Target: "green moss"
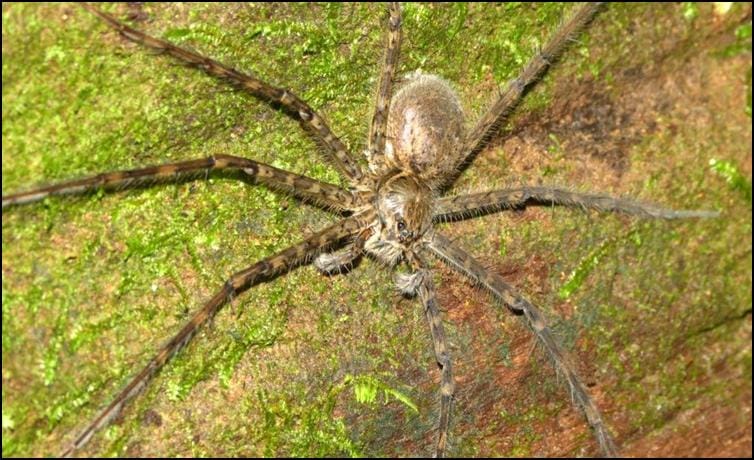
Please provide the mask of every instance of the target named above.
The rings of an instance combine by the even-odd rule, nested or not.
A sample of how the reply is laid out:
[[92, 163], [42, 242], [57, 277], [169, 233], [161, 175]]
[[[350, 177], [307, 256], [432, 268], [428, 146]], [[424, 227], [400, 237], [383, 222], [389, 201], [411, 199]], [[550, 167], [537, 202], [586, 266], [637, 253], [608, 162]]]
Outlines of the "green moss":
[[733, 191], [738, 192], [745, 201], [750, 204], [752, 200], [752, 186], [751, 181], [746, 178], [731, 161], [719, 161], [713, 158], [709, 162], [711, 170], [724, 178], [728, 185]]
[[[499, 187], [505, 181], [548, 182], [630, 195], [680, 208], [722, 209], [724, 218], [702, 222], [642, 223], [629, 241], [625, 219], [555, 209], [488, 217], [444, 228], [544, 308], [561, 336], [597, 385], [608, 423], [634, 433], [628, 441], [672, 428], [673, 415], [712, 398], [725, 408], [751, 383], [751, 353], [737, 327], [751, 302], [751, 203], [706, 163], [711, 156], [732, 167], [750, 188], [750, 119], [725, 109], [728, 93], [745, 94], [746, 88], [710, 78], [721, 105], [695, 105], [696, 111], [720, 114], [704, 122], [678, 110], [654, 107], [656, 131], [643, 130], [640, 141], [623, 148], [628, 166], [619, 174], [606, 159], [581, 153], [573, 139], [562, 133], [544, 133], [546, 155], [531, 160], [495, 141], [460, 180], [458, 190]], [[332, 222], [327, 214], [261, 188], [212, 177], [206, 181], [49, 201], [3, 212], [3, 456], [54, 455], [232, 273]], [[399, 300], [392, 291], [390, 275], [367, 259], [348, 276], [327, 278], [306, 267], [238, 297], [183, 353], [165, 368], [117, 422], [95, 437], [85, 455], [242, 456], [427, 455], [432, 449], [439, 380], [423, 315], [414, 302]], [[245, 156], [334, 183], [340, 181], [296, 123], [249, 96], [122, 40], [88, 13], [68, 5], [16, 4], [3, 6], [3, 193], [99, 172], [224, 153]], [[353, 152], [363, 148], [382, 53], [384, 9], [381, 5], [205, 4], [179, 5], [144, 4], [145, 17], [134, 25], [290, 88], [320, 110]], [[585, 427], [574, 443], [553, 443], [568, 452], [547, 450], [546, 436], [561, 432], [547, 423], [572, 415], [568, 395], [539, 351], [530, 354], [526, 330], [447, 272], [439, 285], [459, 381], [452, 437], [453, 454], [595, 454]], [[470, 121], [487, 107], [498, 85], [512, 78], [570, 7], [562, 5], [405, 5], [403, 73], [419, 68], [447, 77], [462, 96]], [[509, 124], [515, 138], [537, 141], [537, 133], [517, 123], [535, 115], [567, 118], [568, 113], [547, 114], [552, 105], [588, 83], [614, 97], [636, 89], [628, 71], [647, 69], [676, 78], [672, 67], [710, 47], [696, 28], [715, 30], [703, 4], [695, 21], [683, 20], [684, 6], [610, 6], [528, 97]], [[364, 405], [352, 391], [336, 391], [347, 374], [379, 382], [383, 397]], [[565, 300], [557, 296], [572, 272], [604, 245], [610, 246]], [[717, 56], [716, 66], [730, 68], [746, 51]], [[628, 119], [619, 128], [647, 127], [646, 120]], [[743, 348], [741, 357], [728, 366], [722, 358]], [[614, 147], [599, 137], [590, 138], [601, 150]], [[468, 312], [482, 303], [483, 322]], [[124, 18], [126, 6], [105, 7]]]

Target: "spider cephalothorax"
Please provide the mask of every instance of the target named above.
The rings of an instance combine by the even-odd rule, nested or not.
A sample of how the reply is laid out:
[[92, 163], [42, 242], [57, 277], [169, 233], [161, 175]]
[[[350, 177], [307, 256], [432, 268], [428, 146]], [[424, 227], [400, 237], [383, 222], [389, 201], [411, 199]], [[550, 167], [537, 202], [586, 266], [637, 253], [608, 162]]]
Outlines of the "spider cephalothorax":
[[431, 228], [433, 195], [432, 191], [421, 179], [409, 172], [395, 171], [395, 173], [386, 175], [384, 180], [380, 181], [377, 190], [375, 207], [377, 208], [380, 225], [379, 235], [382, 240], [406, 247], [411, 245]]
[[3, 196], [3, 208], [36, 202], [46, 197], [150, 185], [156, 181], [182, 181], [206, 176], [211, 172], [231, 172], [322, 207], [344, 218], [291, 246], [234, 273], [183, 326], [67, 446], [63, 453], [67, 456], [84, 447], [94, 434], [117, 416], [128, 401], [139, 394], [166, 363], [188, 343], [228, 302], [261, 281], [268, 281], [312, 260], [323, 271], [331, 272], [360, 258], [365, 251], [391, 267], [403, 262], [407, 273], [398, 277], [399, 290], [419, 298], [429, 323], [435, 357], [441, 373], [441, 402], [436, 452], [439, 457], [447, 452], [454, 384], [449, 349], [443, 330], [438, 302], [427, 260], [438, 259], [492, 295], [495, 300], [523, 316], [570, 389], [574, 401], [583, 412], [603, 453], [609, 456], [617, 452], [609, 430], [570, 361], [566, 357], [539, 310], [495, 272], [486, 268], [466, 251], [432, 226], [434, 222], [459, 220], [473, 216], [532, 205], [563, 206], [617, 212], [656, 218], [705, 217], [712, 213], [693, 211], [674, 211], [607, 196], [578, 193], [552, 187], [533, 186], [446, 197], [442, 193], [461, 165], [468, 163], [535, 82], [596, 14], [599, 7], [591, 3], [580, 7], [569, 17], [540, 51], [527, 63], [518, 77], [506, 84], [488, 111], [466, 133], [461, 105], [450, 85], [438, 76], [411, 74], [393, 98], [393, 88], [401, 44], [401, 11], [394, 2], [389, 9], [387, 50], [380, 77], [374, 114], [366, 144], [368, 167], [366, 171], [318, 113], [295, 94], [199, 54], [138, 31], [91, 6], [85, 6], [125, 38], [199, 68], [279, 108], [301, 124], [321, 147], [321, 153], [343, 176], [348, 188], [312, 179], [246, 158], [223, 154], [127, 171], [112, 172], [32, 190]]

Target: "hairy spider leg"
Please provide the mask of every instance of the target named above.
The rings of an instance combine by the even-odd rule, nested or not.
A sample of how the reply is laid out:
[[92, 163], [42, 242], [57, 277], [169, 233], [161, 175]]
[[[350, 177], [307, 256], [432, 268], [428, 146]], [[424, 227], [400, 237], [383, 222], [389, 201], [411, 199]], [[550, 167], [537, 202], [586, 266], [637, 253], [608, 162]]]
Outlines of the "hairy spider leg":
[[368, 137], [367, 150], [367, 158], [371, 166], [385, 163], [383, 159], [386, 140], [386, 132], [394, 82], [399, 60], [402, 35], [401, 27], [402, 23], [401, 8], [397, 2], [390, 2], [388, 7], [389, 17], [387, 22], [388, 30], [386, 41], [386, 49], [383, 64], [381, 70], [375, 107]]
[[536, 186], [495, 190], [485, 192], [445, 197], [438, 200], [434, 216], [435, 222], [455, 221], [512, 209], [520, 209], [532, 206], [561, 206], [573, 208], [620, 213], [646, 218], [673, 219], [718, 217], [719, 213], [715, 211], [695, 210], [677, 210], [661, 208], [651, 204], [643, 203], [628, 199], [611, 197], [607, 195], [580, 193], [561, 188]]
[[167, 54], [187, 64], [201, 69], [210, 75], [228, 81], [261, 99], [281, 106], [289, 115], [298, 120], [305, 131], [310, 132], [324, 149], [326, 159], [353, 183], [359, 182], [363, 175], [361, 169], [341, 140], [334, 135], [324, 119], [305, 102], [289, 90], [273, 86], [261, 80], [189, 50], [174, 45], [167, 41], [153, 37], [130, 27], [91, 5], [84, 3], [82, 6], [97, 16], [127, 39], [147, 47]]
[[444, 330], [438, 302], [431, 272], [418, 254], [412, 252], [408, 255], [409, 263], [415, 271], [410, 277], [412, 288], [411, 292], [404, 291], [412, 295], [418, 295], [424, 309], [430, 330], [435, 358], [441, 373], [440, 398], [440, 416], [438, 426], [438, 434], [435, 452], [435, 458], [445, 457], [448, 445], [450, 419], [455, 390], [455, 384], [452, 371], [452, 363], [448, 344]]
[[221, 154], [201, 159], [189, 160], [136, 169], [101, 173], [97, 175], [8, 195], [2, 197], [2, 207], [34, 203], [50, 196], [72, 195], [89, 193], [102, 189], [108, 191], [120, 191], [128, 188], [147, 187], [156, 183], [185, 181], [205, 177], [212, 171], [241, 173], [243, 179], [256, 181], [276, 190], [285, 192], [329, 210], [341, 213], [356, 207], [356, 199], [351, 193], [336, 186], [277, 168], [257, 161], [235, 156]]
[[546, 44], [524, 67], [517, 77], [507, 83], [497, 100], [479, 120], [466, 138], [454, 169], [445, 177], [443, 188], [447, 187], [455, 181], [461, 171], [471, 163], [476, 155], [500, 126], [503, 121], [512, 110], [521, 100], [528, 89], [539, 79], [575, 38], [580, 31], [594, 18], [600, 7], [601, 3], [587, 3], [580, 7], [559, 27]]
[[610, 457], [617, 456], [617, 451], [613, 439], [597, 408], [575, 370], [575, 366], [570, 361], [554, 337], [541, 312], [498, 275], [486, 269], [466, 251], [438, 233], [434, 233], [432, 237], [427, 243], [428, 252], [481, 287], [489, 292], [515, 314], [523, 314], [540, 343], [544, 346], [551, 358], [556, 369], [567, 381], [574, 401], [584, 414], [595, 435], [604, 455]]
[[141, 392], [167, 362], [189, 343], [201, 327], [214, 317], [221, 308], [234, 297], [247, 290], [258, 282], [270, 280], [310, 260], [313, 255], [361, 231], [370, 220], [369, 216], [354, 216], [343, 220], [286, 249], [264, 259], [247, 268], [232, 275], [223, 286], [201, 309], [197, 311], [176, 335], [165, 344], [147, 364], [80, 433], [62, 453], [61, 457], [68, 457], [85, 446], [94, 434], [100, 429], [108, 425], [122, 410], [127, 403]]

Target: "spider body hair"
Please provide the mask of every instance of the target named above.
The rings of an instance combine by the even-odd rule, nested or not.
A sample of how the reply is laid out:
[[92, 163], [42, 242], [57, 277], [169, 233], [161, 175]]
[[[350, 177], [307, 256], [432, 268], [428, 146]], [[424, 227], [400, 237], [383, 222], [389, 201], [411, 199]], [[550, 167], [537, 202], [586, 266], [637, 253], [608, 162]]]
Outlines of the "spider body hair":
[[431, 185], [454, 170], [461, 152], [459, 148], [464, 138], [464, 117], [460, 101], [456, 93], [446, 81], [439, 76], [415, 72], [406, 77], [406, 82], [396, 94], [390, 110], [387, 128], [387, 139], [385, 151], [386, 166], [413, 173]]
[[390, 106], [384, 156], [371, 157], [370, 171], [379, 171], [374, 176], [374, 195], [378, 218], [373, 225], [372, 237], [366, 241], [366, 250], [392, 267], [404, 258], [406, 252], [417, 250], [416, 244], [432, 229], [432, 220], [435, 213], [434, 204], [438, 197], [436, 184], [454, 170], [464, 135], [464, 119], [459, 98], [447, 82], [438, 76], [413, 73], [396, 94]]

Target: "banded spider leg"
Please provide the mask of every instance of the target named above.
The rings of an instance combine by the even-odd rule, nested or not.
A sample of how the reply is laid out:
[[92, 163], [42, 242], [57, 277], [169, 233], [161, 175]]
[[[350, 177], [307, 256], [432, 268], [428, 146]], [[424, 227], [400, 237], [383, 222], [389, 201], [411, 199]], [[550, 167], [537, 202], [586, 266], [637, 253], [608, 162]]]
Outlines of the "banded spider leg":
[[360, 216], [345, 219], [321, 231], [297, 244], [264, 259], [230, 277], [223, 287], [198, 311], [192, 315], [188, 323], [165, 345], [157, 353], [147, 364], [84, 429], [60, 456], [68, 457], [86, 445], [94, 433], [108, 424], [118, 415], [128, 401], [139, 394], [166, 363], [177, 353], [186, 346], [201, 328], [216, 315], [220, 308], [233, 298], [259, 282], [272, 278], [294, 268], [298, 265], [304, 263], [316, 254], [361, 231], [371, 219]]

